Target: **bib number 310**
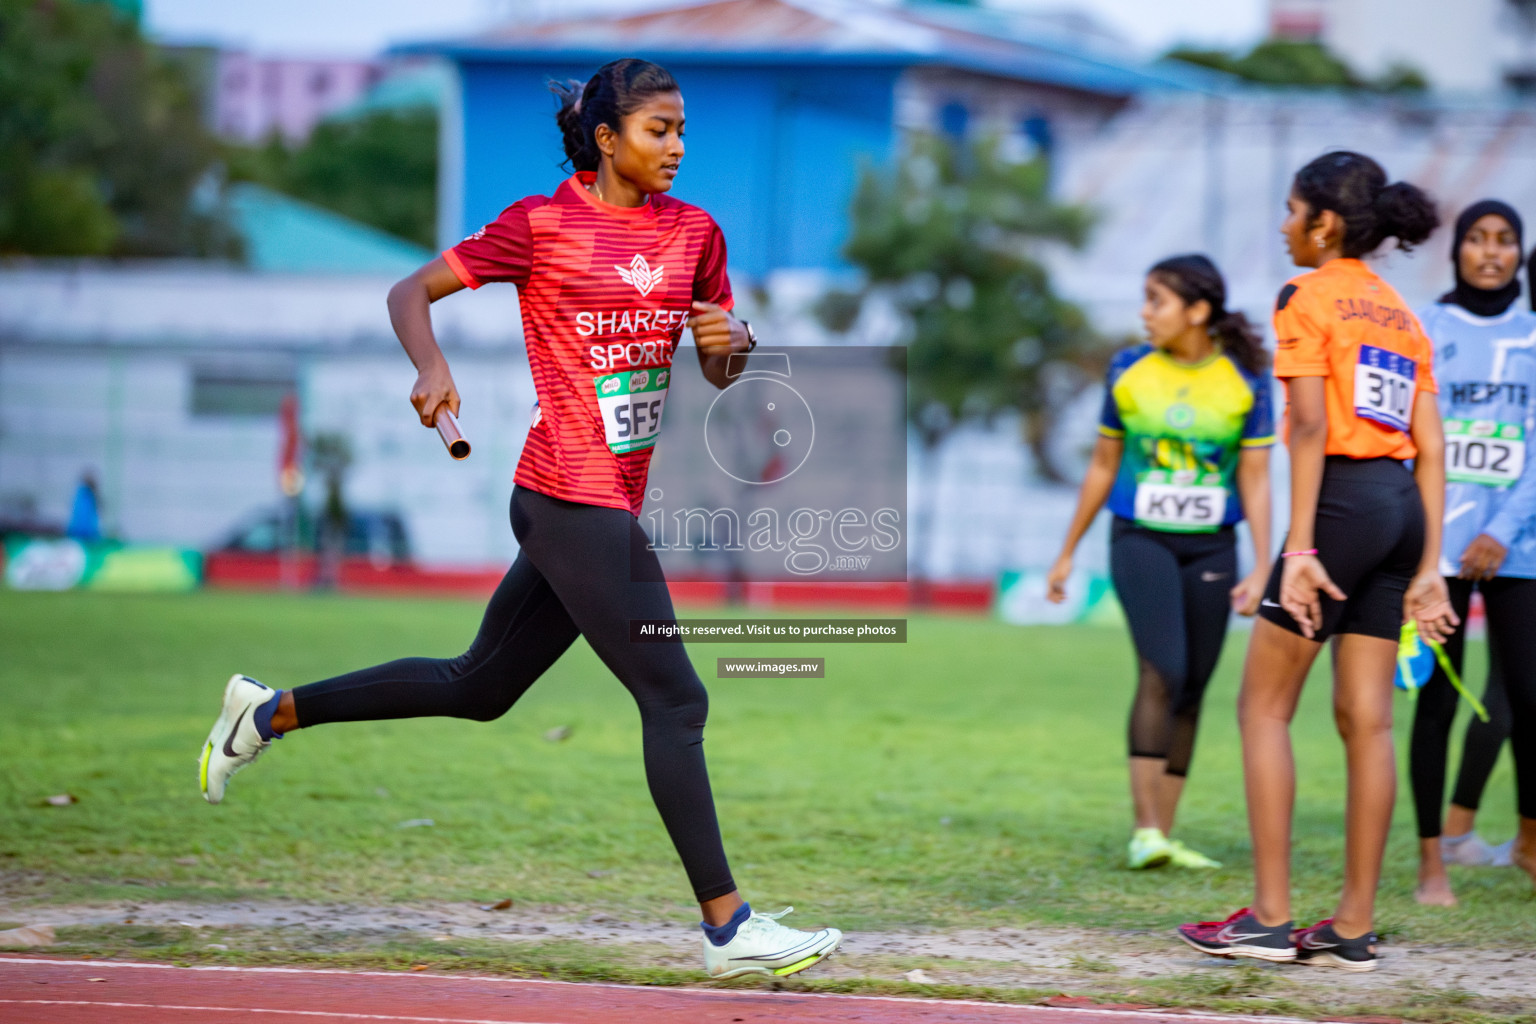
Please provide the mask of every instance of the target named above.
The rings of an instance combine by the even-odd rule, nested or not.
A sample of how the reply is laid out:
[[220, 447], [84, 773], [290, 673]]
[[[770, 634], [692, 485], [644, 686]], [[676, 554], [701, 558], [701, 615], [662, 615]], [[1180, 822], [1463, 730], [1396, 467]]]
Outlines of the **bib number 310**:
[[603, 422], [607, 446], [614, 454], [624, 454], [652, 447], [656, 442], [661, 426], [671, 369], [664, 368], [657, 370], [639, 370], [595, 377], [594, 382], [599, 409]]
[[1356, 368], [1354, 398], [1356, 415], [1404, 432], [1409, 429], [1412, 405], [1416, 389], [1416, 360], [1388, 350], [1362, 344]]

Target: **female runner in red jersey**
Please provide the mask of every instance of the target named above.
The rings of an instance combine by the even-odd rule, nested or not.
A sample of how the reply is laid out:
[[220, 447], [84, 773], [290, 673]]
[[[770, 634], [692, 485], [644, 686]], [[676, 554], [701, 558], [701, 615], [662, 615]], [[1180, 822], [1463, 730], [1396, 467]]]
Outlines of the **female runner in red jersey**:
[[500, 717], [582, 635], [639, 704], [648, 786], [701, 906], [705, 965], [709, 975], [790, 974], [810, 966], [838, 947], [839, 930], [798, 931], [751, 910], [737, 892], [721, 842], [702, 747], [708, 695], [680, 643], [631, 643], [630, 620], [673, 620], [674, 612], [659, 564], [638, 522], [652, 449], [659, 433], [673, 357], [685, 326], [692, 330], [702, 373], [718, 387], [728, 386], [727, 359], [755, 345], [749, 326], [734, 317], [723, 234], [708, 213], [667, 196], [684, 154], [684, 108], [679, 86], [665, 68], [629, 58], [605, 65], [587, 82], [554, 87], [564, 101], [557, 116], [574, 173], [549, 196], [530, 196], [390, 289], [388, 306], [396, 333], [419, 373], [410, 400], [427, 427], [444, 402], [457, 414], [460, 398], [431, 326], [429, 304], [465, 288], [500, 280], [516, 284], [538, 405], [515, 477], [510, 516], [520, 553], [488, 605], [479, 633], [465, 654], [449, 660], [408, 658], [280, 692], [237, 673], [227, 684], [221, 714], [204, 747], [199, 771], [207, 801], [219, 803], [230, 776], [260, 756], [275, 736], [320, 724], [436, 715], [487, 721]]

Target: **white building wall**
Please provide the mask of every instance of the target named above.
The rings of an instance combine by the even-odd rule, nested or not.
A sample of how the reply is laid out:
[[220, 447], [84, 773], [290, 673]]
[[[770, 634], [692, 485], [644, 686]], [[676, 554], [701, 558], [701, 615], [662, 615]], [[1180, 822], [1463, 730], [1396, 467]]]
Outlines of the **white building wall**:
[[[286, 367], [296, 380], [305, 435], [334, 430], [349, 438], [355, 461], [347, 479], [347, 498], [354, 507], [400, 512], [406, 523], [416, 556], [422, 563], [482, 565], [509, 562], [515, 551], [505, 510], [534, 395], [523, 349], [514, 288], [491, 288], [446, 300], [434, 309], [434, 321], [462, 394], [462, 424], [475, 452], [462, 464], [448, 458], [435, 432], [421, 427], [407, 398], [416, 373], [389, 331], [382, 300], [390, 281], [352, 278], [311, 279], [171, 267], [125, 269], [73, 267], [0, 272], [0, 515], [28, 514], [62, 525], [82, 473], [93, 473], [101, 486], [105, 526], [129, 540], [203, 546], [217, 542], [244, 516], [280, 501], [277, 478], [279, 428], [277, 416], [197, 415], [192, 408], [192, 382], [200, 367]], [[320, 501], [320, 483], [313, 480], [305, 500]]]
[[1393, 180], [1408, 180], [1428, 190], [1440, 207], [1443, 228], [1412, 254], [1385, 252], [1374, 263], [1414, 307], [1431, 301], [1451, 286], [1448, 232], [1458, 210], [1483, 197], [1498, 197], [1536, 218], [1536, 112], [1523, 105], [1426, 105], [1415, 101], [1258, 93], [1219, 98], [1161, 96], [1140, 101], [1088, 144], [1064, 149], [1056, 176], [1061, 199], [1088, 205], [1100, 215], [1089, 243], [1081, 252], [1051, 250], [1045, 254], [1057, 288], [1085, 308], [1101, 331], [1138, 334], [1143, 275], [1154, 262], [1178, 252], [1207, 252], [1228, 279], [1229, 305], [1245, 312], [1267, 332], [1274, 296], [1287, 279], [1300, 272], [1290, 264], [1278, 232], [1292, 177], [1307, 161], [1331, 149], [1356, 149], [1379, 160]]
[[1533, 39], [1532, 26], [1520, 18], [1517, 4], [1506, 0], [1270, 0], [1271, 26], [1277, 36], [1316, 37], [1363, 74], [1377, 76], [1395, 63], [1408, 63], [1425, 73], [1435, 89], [1452, 93], [1488, 93], [1504, 88], [1509, 71], [1530, 66]]

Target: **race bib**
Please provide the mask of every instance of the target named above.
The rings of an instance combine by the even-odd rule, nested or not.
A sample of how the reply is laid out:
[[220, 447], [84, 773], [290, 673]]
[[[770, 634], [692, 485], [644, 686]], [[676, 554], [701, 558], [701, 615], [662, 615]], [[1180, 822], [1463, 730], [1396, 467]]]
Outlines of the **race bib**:
[[1526, 433], [1523, 424], [1483, 420], [1447, 419], [1444, 423], [1446, 450], [1446, 477], [1449, 482], [1475, 483], [1503, 489], [1512, 486], [1522, 474], [1526, 455]]
[[1139, 475], [1135, 498], [1135, 518], [1138, 523], [1154, 529], [1179, 532], [1209, 532], [1221, 528], [1225, 518], [1228, 493], [1219, 474], [1205, 474], [1188, 471], [1151, 470]]
[[1362, 344], [1355, 373], [1354, 401], [1356, 415], [1404, 432], [1409, 429], [1412, 405], [1416, 389], [1416, 360], [1388, 350]]
[[607, 446], [614, 454], [624, 454], [652, 447], [659, 435], [670, 376], [670, 368], [651, 370], [636, 370], [601, 376], [594, 379], [598, 404], [603, 421]]

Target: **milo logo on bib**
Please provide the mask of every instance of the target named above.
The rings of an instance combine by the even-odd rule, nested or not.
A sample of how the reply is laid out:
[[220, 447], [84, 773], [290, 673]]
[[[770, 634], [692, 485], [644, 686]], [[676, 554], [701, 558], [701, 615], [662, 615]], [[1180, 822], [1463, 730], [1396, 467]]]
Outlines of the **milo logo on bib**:
[[659, 434], [667, 393], [669, 371], [638, 370], [594, 377], [597, 402], [604, 427], [606, 445], [614, 454], [624, 454], [653, 447]]
[[1228, 493], [1220, 474], [1188, 471], [1149, 470], [1139, 475], [1135, 497], [1135, 521], [1152, 529], [1177, 532], [1209, 532], [1219, 529], [1224, 523]]

